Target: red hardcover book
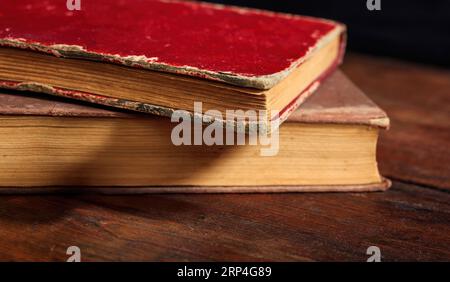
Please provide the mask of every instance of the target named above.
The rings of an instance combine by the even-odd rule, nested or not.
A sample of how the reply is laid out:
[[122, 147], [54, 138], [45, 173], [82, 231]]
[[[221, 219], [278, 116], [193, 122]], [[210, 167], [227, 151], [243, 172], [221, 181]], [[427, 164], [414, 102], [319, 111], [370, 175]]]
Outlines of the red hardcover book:
[[[328, 20], [248, 9], [184, 1], [134, 0], [130, 1], [112, 0], [81, 1], [81, 10], [71, 10], [66, 5], [66, 1], [50, 0], [24, 0], [2, 2], [0, 10], [0, 87], [54, 94], [92, 102], [168, 116], [177, 108], [194, 113], [193, 102], [203, 102], [202, 113], [214, 109], [224, 113], [226, 109], [237, 110], [266, 110], [265, 123], [280, 116], [283, 121], [318, 85], [342, 60], [345, 44], [345, 27], [341, 24]], [[213, 120], [230, 121], [222, 116], [209, 114]]]

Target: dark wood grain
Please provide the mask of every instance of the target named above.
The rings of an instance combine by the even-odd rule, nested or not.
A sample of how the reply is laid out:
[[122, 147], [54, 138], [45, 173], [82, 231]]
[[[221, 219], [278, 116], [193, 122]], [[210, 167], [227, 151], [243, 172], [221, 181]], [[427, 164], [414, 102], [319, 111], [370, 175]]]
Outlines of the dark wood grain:
[[65, 251], [68, 246], [77, 245], [82, 249], [82, 260], [142, 260], [146, 261], [201, 260], [243, 260], [247, 261], [274, 260], [292, 261], [343, 260], [366, 261], [365, 250], [372, 245], [380, 247], [384, 260], [448, 260], [450, 256], [450, 194], [399, 183], [395, 183], [393, 190], [383, 193], [349, 194], [332, 194], [204, 195], [90, 196], [8, 196], [0, 198], [0, 219], [2, 226], [0, 233], [0, 260], [47, 260], [62, 261], [66, 259]]
[[366, 261], [366, 248], [373, 245], [380, 247], [384, 261], [450, 261], [450, 240], [449, 145], [449, 101], [450, 77], [447, 71], [384, 59], [349, 55], [343, 69], [364, 91], [387, 111], [392, 120], [392, 129], [380, 138], [379, 161], [383, 173], [396, 180], [391, 190], [381, 193], [268, 194], [250, 195], [148, 195], [122, 196], [80, 195], [0, 196], [0, 261], [66, 261], [66, 248], [72, 245], [80, 246], [83, 261], [224, 261], [333, 261], [337, 260]]

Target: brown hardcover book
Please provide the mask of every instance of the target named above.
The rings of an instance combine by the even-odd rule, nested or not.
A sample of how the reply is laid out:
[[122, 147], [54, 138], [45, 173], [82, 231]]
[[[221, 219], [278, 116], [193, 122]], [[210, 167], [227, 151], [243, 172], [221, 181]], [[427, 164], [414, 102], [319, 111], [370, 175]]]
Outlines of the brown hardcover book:
[[378, 173], [376, 158], [376, 147], [379, 130], [388, 128], [389, 120], [385, 113], [372, 102], [339, 71], [332, 75], [302, 107], [293, 113], [279, 131], [279, 145], [277, 153], [272, 156], [261, 156], [262, 145], [216, 145], [212, 146], [174, 145], [171, 138], [172, 130], [178, 125], [165, 118], [129, 112], [121, 112], [80, 103], [73, 103], [46, 97], [40, 93], [4, 91], [0, 94], [0, 148], [0, 192], [96, 191], [110, 193], [193, 192], [271, 192], [376, 191], [388, 189], [390, 183]]

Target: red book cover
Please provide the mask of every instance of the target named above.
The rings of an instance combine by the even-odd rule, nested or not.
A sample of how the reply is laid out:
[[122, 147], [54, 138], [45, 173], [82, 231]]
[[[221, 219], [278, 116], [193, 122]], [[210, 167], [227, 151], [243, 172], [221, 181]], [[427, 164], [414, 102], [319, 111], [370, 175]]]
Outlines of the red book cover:
[[[186, 1], [158, 0], [133, 0], [129, 1], [111, 0], [81, 1], [80, 10], [69, 10], [66, 1], [48, 0], [24, 0], [19, 2], [4, 2], [0, 9], [0, 47], [28, 50], [58, 57], [103, 62], [140, 69], [184, 75], [238, 86], [242, 89], [255, 89], [259, 91], [269, 91], [285, 81], [293, 81], [293, 75], [297, 82], [310, 73], [304, 73], [299, 77], [297, 71], [300, 67], [310, 65], [318, 52], [337, 41], [336, 54], [320, 73], [312, 75], [298, 93], [280, 94], [292, 96], [277, 111], [280, 115], [270, 115], [268, 119], [282, 122], [317, 89], [323, 79], [333, 71], [342, 60], [345, 48], [345, 26], [329, 20], [250, 9]], [[178, 108], [172, 104], [163, 104], [125, 97], [120, 97], [82, 87], [82, 82], [75, 86], [60, 86], [45, 82], [40, 82], [39, 78], [11, 79], [6, 76], [0, 76], [0, 87], [46, 93], [101, 104], [159, 115], [170, 116]], [[273, 130], [268, 121], [261, 123], [261, 130]], [[209, 117], [213, 120], [229, 124], [225, 119]], [[60, 74], [54, 71], [51, 77], [56, 77]], [[232, 120], [230, 125], [236, 128], [236, 123]], [[5, 66], [2, 71], [10, 72]], [[196, 97], [191, 93], [186, 97]], [[218, 99], [229, 99], [225, 96]], [[193, 109], [185, 109], [192, 113]]]
[[263, 89], [270, 88], [286, 76], [315, 50], [332, 38], [337, 33], [343, 33], [345, 27], [338, 23], [327, 20], [294, 15], [281, 14], [264, 11], [184, 1], [116, 0], [81, 1], [81, 10], [69, 10], [64, 0], [22, 0], [2, 2], [0, 9], [0, 45], [34, 50], [48, 53], [57, 56], [85, 58], [162, 71], [178, 73], [222, 81], [233, 84]]

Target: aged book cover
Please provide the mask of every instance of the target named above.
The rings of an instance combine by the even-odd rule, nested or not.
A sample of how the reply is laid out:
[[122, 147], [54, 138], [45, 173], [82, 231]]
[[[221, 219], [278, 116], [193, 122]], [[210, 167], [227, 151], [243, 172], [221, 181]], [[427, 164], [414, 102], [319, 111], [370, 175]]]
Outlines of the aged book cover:
[[[322, 79], [333, 71], [342, 59], [345, 47], [345, 26], [332, 21], [308, 17], [194, 2], [153, 0], [145, 1], [129, 1], [109, 0], [83, 1], [81, 11], [68, 11], [64, 1], [25, 0], [18, 2], [3, 3], [0, 15], [0, 87], [48, 93], [106, 105], [169, 116], [175, 108], [193, 112], [193, 102], [203, 102], [205, 110], [246, 109], [267, 110], [267, 122], [279, 117], [282, 121], [315, 90]], [[212, 119], [222, 119], [213, 115]]]
[[0, 95], [0, 146], [2, 153], [0, 160], [0, 191], [4, 193], [93, 191], [107, 193], [143, 193], [180, 192], [185, 193], [272, 192], [379, 191], [389, 188], [389, 182], [379, 174], [376, 159], [376, 146], [379, 130], [388, 129], [389, 120], [385, 113], [371, 101], [339, 71], [332, 75], [302, 107], [293, 113], [279, 131], [279, 153], [269, 158], [258, 155], [262, 145], [228, 146], [224, 145], [206, 146], [175, 146], [171, 141], [171, 131], [175, 124], [164, 118], [94, 106], [82, 103], [71, 103], [63, 99], [45, 97], [30, 93], [4, 90]]

